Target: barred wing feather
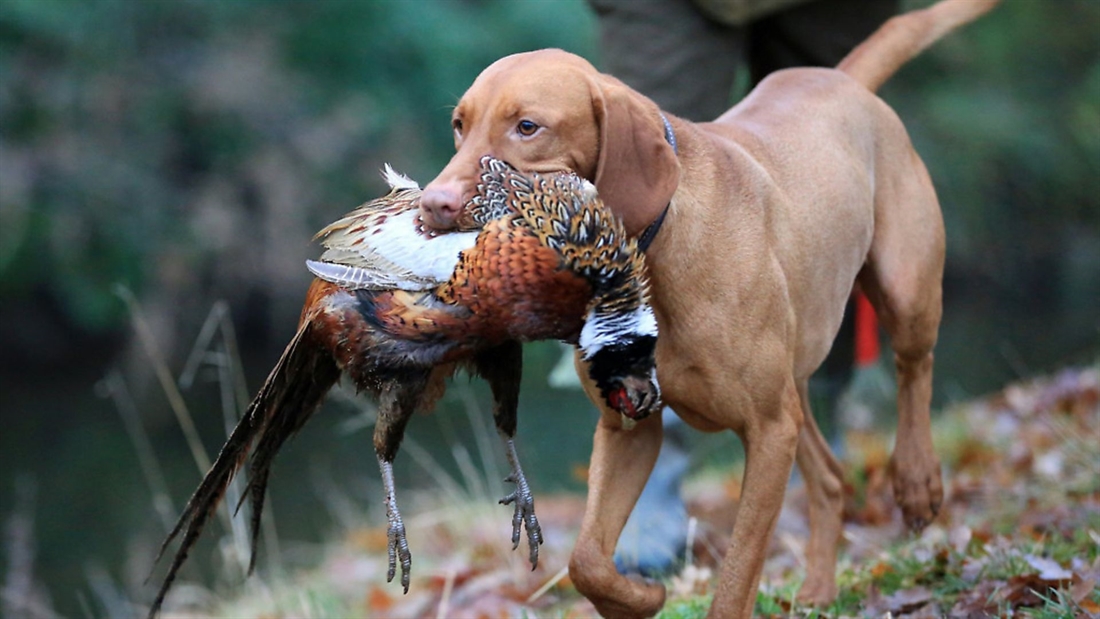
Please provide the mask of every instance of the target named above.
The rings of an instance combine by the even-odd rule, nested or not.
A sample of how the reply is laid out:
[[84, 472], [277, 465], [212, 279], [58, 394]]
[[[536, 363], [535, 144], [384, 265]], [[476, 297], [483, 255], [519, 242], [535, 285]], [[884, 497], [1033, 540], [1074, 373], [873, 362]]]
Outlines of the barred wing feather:
[[322, 230], [317, 235], [325, 249], [318, 261], [307, 261], [307, 267], [317, 277], [348, 289], [390, 289], [420, 291], [432, 289], [446, 282], [457, 267], [460, 253], [474, 245], [478, 232], [471, 231], [434, 235], [425, 231], [418, 217], [418, 204], [421, 192], [417, 184], [387, 167], [386, 180], [391, 184], [391, 192], [382, 198], [368, 202]]

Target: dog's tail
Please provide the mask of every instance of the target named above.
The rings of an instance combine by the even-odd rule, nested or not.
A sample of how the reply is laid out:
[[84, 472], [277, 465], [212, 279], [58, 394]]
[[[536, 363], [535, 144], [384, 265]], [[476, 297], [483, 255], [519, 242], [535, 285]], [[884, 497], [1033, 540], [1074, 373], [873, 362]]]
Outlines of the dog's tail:
[[982, 16], [998, 4], [1001, 0], [943, 0], [927, 8], [910, 12], [892, 18], [844, 58], [837, 67], [873, 92], [877, 91], [900, 67], [951, 31]]

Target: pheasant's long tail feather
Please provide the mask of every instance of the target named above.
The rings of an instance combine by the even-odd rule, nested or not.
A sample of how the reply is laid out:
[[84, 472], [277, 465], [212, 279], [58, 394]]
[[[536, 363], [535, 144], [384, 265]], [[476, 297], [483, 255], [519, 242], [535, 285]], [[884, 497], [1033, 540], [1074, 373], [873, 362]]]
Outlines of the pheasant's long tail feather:
[[250, 496], [252, 508], [251, 521], [251, 549], [249, 573], [253, 571], [256, 563], [258, 535], [271, 463], [285, 441], [298, 432], [317, 410], [328, 391], [339, 378], [340, 370], [331, 356], [317, 345], [310, 345], [310, 353], [293, 356], [287, 373], [282, 375], [283, 380], [294, 377], [279, 390], [279, 397], [271, 404], [280, 414], [270, 416], [264, 432], [260, 436], [252, 456], [249, 471], [249, 483], [241, 497]]
[[310, 417], [339, 376], [339, 370], [329, 353], [317, 343], [313, 333], [314, 324], [306, 318], [287, 347], [273, 370], [222, 448], [215, 462], [187, 503], [175, 526], [163, 542], [156, 558], [157, 563], [171, 542], [182, 533], [182, 540], [149, 612], [150, 619], [158, 612], [167, 592], [210, 517], [214, 514], [235, 474], [243, 465], [252, 445], [257, 444], [252, 466], [252, 479], [245, 491], [252, 495], [252, 564], [255, 560], [255, 544], [270, 462], [280, 445]]
[[906, 63], [951, 31], [981, 16], [996, 6], [1001, 0], [944, 0], [925, 9], [909, 12], [892, 18], [844, 58], [837, 68], [846, 73], [870, 90], [874, 92]]

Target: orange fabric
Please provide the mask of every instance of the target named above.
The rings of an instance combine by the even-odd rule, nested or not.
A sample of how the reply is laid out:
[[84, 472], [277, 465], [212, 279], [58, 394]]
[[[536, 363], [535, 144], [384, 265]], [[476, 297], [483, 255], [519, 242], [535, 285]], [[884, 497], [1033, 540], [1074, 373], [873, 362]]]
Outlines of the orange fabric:
[[873, 364], [878, 360], [881, 350], [877, 317], [874, 309], [864, 292], [857, 292], [855, 303], [855, 362], [857, 367], [865, 367]]

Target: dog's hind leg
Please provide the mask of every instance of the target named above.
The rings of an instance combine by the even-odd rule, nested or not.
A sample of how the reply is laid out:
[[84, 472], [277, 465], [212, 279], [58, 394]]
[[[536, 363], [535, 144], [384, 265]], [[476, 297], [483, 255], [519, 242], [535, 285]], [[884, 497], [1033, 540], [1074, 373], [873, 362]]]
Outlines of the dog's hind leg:
[[897, 402], [899, 415], [896, 441], [890, 464], [895, 499], [902, 511], [906, 523], [911, 529], [920, 530], [937, 515], [943, 498], [940, 464], [933, 450], [930, 422], [933, 352], [942, 313], [942, 279], [944, 260], [944, 228], [939, 206], [926, 171], [916, 155], [910, 151], [914, 163], [907, 174], [898, 174], [891, 182], [888, 193], [876, 200], [876, 227], [874, 240], [860, 281], [890, 337], [895, 359], [898, 389]]
[[798, 592], [798, 600], [803, 603], [822, 606], [833, 601], [837, 593], [835, 574], [838, 543], [842, 532], [843, 492], [842, 469], [821, 433], [810, 410], [807, 385], [805, 381], [799, 387], [799, 397], [803, 409], [804, 421], [800, 432], [796, 461], [804, 480], [809, 500], [809, 523], [810, 537], [805, 551], [807, 576]]

